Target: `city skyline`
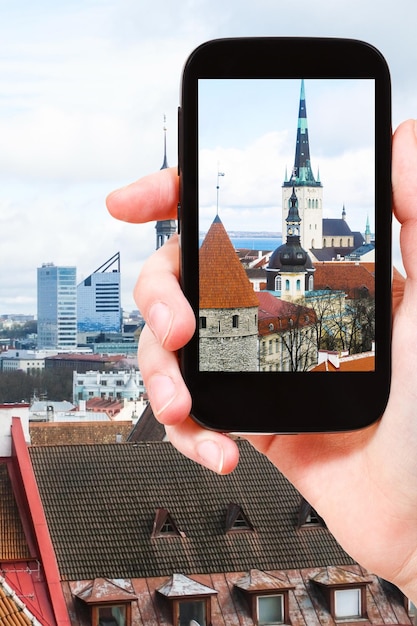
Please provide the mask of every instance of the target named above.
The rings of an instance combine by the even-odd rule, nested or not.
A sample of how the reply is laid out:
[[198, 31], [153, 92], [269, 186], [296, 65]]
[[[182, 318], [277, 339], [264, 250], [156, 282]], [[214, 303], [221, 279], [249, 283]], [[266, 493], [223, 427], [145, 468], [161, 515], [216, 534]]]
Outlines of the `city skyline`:
[[[363, 39], [381, 49], [391, 70], [393, 89], [393, 128], [405, 119], [416, 116], [417, 79], [411, 71], [417, 62], [417, 50], [414, 44], [414, 28], [417, 6], [413, 0], [403, 0], [399, 6], [384, 0], [379, 3], [377, 20], [373, 1], [366, 0], [354, 6], [335, 5], [331, 0], [301, 1], [296, 8], [263, 0], [255, 5], [247, 0], [232, 0], [228, 3], [187, 2], [175, 7], [167, 0], [156, 0], [143, 15], [143, 7], [129, 0], [41, 1], [35, 4], [21, 0], [3, 7], [0, 28], [3, 55], [0, 65], [0, 132], [3, 140], [0, 155], [0, 260], [3, 271], [0, 287], [0, 314], [33, 314], [36, 310], [36, 268], [51, 260], [57, 265], [76, 265], [81, 280], [117, 249], [123, 252], [122, 308], [135, 310], [132, 293], [140, 267], [155, 247], [155, 224], [137, 225], [118, 223], [106, 213], [105, 198], [110, 191], [160, 168], [163, 160], [163, 118], [166, 114], [168, 164], [177, 165], [177, 112], [181, 72], [186, 58], [197, 45], [211, 38], [238, 36], [337, 36]], [[401, 269], [397, 227], [395, 233], [394, 262]], [[284, 172], [276, 170], [277, 181], [281, 182]], [[313, 113], [308, 92], [308, 115]], [[290, 143], [296, 130], [290, 125]]]

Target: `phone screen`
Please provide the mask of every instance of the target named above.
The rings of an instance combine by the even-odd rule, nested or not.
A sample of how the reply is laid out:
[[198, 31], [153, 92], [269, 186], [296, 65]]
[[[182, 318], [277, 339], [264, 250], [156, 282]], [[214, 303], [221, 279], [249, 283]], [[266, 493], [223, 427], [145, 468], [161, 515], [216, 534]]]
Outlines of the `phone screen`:
[[315, 79], [199, 78], [198, 83], [198, 174], [199, 298], [198, 358], [200, 372], [284, 372], [375, 371], [376, 310], [375, 281], [378, 235], [376, 231], [375, 148], [375, 82], [373, 78]]

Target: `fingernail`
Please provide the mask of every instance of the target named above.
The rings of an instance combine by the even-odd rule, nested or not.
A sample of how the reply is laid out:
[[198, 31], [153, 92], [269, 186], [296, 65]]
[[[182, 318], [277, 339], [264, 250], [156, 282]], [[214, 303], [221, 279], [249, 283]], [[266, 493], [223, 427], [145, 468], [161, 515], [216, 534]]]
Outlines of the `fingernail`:
[[211, 440], [205, 440], [200, 442], [197, 446], [197, 453], [202, 464], [216, 472], [221, 474], [223, 467], [224, 459], [223, 450], [218, 444]]
[[161, 415], [172, 402], [174, 400], [176, 393], [176, 388], [173, 380], [168, 376], [161, 374], [154, 374], [151, 378], [147, 386], [152, 408], [155, 415], [157, 416]]
[[149, 311], [148, 318], [148, 322], [152, 330], [161, 344], [163, 346], [168, 335], [171, 329], [173, 316], [171, 309], [163, 302], [157, 302], [152, 305]]

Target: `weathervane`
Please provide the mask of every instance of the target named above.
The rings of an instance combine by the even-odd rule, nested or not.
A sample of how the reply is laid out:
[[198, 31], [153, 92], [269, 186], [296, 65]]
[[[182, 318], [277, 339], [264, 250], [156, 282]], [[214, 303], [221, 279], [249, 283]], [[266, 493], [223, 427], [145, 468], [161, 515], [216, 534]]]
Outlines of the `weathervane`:
[[225, 173], [218, 170], [217, 175], [217, 188], [216, 186], [217, 192], [217, 205], [216, 214], [218, 217], [219, 207], [219, 177], [224, 177], [225, 175]]

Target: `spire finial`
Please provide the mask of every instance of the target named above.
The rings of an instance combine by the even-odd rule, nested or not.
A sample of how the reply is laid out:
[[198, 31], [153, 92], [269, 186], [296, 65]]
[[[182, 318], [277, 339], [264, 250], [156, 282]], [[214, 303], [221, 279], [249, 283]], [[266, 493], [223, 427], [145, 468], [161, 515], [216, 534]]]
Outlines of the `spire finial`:
[[169, 167], [167, 159], [166, 140], [166, 135], [167, 131], [166, 124], [166, 116], [164, 113], [164, 124], [163, 128], [164, 134], [164, 156], [163, 163], [160, 169], [165, 169]]
[[218, 216], [219, 210], [219, 188], [220, 190], [219, 183], [219, 177], [224, 177], [225, 175], [225, 173], [220, 171], [219, 169], [219, 165], [218, 164], [217, 179], [217, 184], [216, 188], [217, 192], [217, 201], [216, 212], [216, 216]]

